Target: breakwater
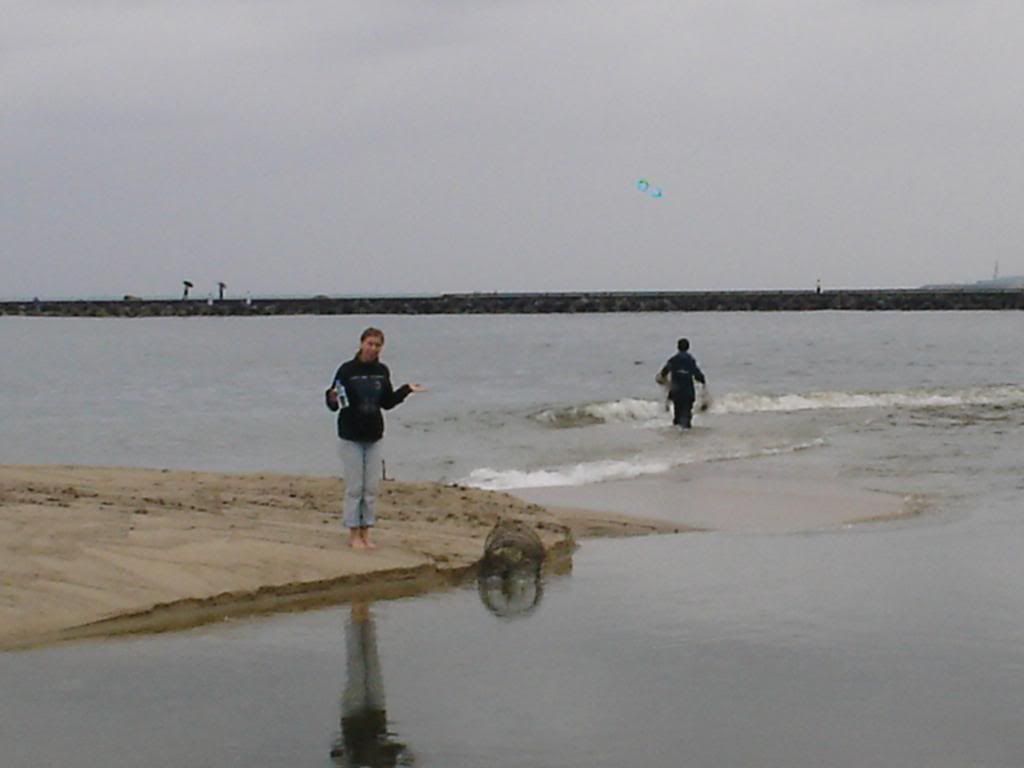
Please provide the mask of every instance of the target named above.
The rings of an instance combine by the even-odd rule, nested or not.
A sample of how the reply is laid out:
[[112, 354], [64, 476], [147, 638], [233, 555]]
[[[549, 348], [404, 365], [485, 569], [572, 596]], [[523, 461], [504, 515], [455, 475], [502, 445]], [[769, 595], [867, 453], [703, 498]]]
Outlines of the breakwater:
[[882, 311], [1024, 310], [1024, 290], [939, 290], [895, 289], [891, 290], [764, 291], [619, 292], [511, 293], [466, 293], [403, 297], [344, 297], [211, 299], [150, 299], [127, 297], [121, 300], [37, 300], [0, 302], [0, 315], [100, 317], [233, 316], [252, 315], [451, 314], [526, 314], [555, 313], [765, 311], [820, 311], [825, 310]]

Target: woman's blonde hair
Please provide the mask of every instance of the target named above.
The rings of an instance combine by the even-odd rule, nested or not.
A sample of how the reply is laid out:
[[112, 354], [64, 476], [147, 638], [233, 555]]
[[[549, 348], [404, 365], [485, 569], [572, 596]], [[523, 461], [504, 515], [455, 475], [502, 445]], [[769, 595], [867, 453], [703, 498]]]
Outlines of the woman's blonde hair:
[[373, 326], [365, 328], [360, 337], [360, 342], [371, 336], [380, 338], [381, 342], [383, 343], [385, 339], [383, 331]]

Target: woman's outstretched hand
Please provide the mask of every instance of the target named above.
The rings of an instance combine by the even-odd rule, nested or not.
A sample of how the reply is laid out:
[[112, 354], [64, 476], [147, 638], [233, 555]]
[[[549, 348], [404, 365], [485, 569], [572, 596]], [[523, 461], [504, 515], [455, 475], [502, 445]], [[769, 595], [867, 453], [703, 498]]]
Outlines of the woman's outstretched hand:
[[410, 383], [408, 385], [411, 392], [416, 393], [428, 391], [426, 387], [420, 384], [416, 383]]

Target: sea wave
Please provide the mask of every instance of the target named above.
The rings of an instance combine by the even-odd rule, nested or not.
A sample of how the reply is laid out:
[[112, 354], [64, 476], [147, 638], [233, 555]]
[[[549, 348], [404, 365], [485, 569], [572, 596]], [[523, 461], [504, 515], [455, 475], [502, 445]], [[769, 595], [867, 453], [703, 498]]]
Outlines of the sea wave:
[[661, 417], [665, 412], [663, 401], [655, 401], [632, 398], [625, 398], [617, 400], [569, 406], [542, 410], [532, 416], [540, 423], [555, 427], [574, 427], [617, 422], [624, 423], [649, 421]]
[[[1024, 406], [1024, 387], [1016, 385], [990, 385], [964, 388], [922, 388], [897, 391], [852, 392], [848, 391], [822, 391], [803, 393], [763, 394], [735, 392], [715, 396], [707, 410], [712, 414], [743, 414], [838, 409], [901, 408], [906, 409], [969, 406]], [[534, 414], [533, 418], [540, 423], [557, 428], [581, 427], [607, 423], [639, 423], [660, 422], [665, 419], [664, 400], [623, 399], [546, 409]]]
[[823, 445], [825, 440], [819, 438], [809, 441], [744, 449], [724, 450], [708, 453], [691, 452], [668, 456], [639, 457], [617, 460], [602, 460], [529, 470], [519, 469], [497, 469], [485, 467], [476, 469], [459, 482], [464, 485], [489, 490], [500, 490], [562, 486], [578, 486], [613, 480], [622, 480], [666, 472], [674, 467], [704, 462], [736, 460], [787, 453], [793, 453]]
[[898, 391], [852, 392], [840, 391], [823, 391], [797, 394], [761, 395], [746, 393], [729, 393], [717, 399], [711, 408], [712, 412], [725, 413], [788, 412], [827, 409], [905, 408], [909, 409], [969, 406], [1000, 406], [1024, 404], [1024, 387], [1013, 385], [993, 385], [963, 388], [921, 388]]

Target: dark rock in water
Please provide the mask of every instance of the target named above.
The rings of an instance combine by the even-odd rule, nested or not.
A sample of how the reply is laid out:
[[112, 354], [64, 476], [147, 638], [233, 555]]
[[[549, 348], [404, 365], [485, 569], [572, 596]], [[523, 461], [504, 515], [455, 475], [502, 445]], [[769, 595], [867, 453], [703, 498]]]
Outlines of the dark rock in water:
[[487, 536], [478, 578], [478, 589], [481, 600], [487, 609], [497, 616], [505, 618], [528, 616], [539, 604], [542, 594], [541, 568], [546, 554], [542, 541], [534, 528], [522, 522], [499, 520]]
[[484, 547], [484, 556], [481, 564], [484, 571], [491, 573], [498, 571], [523, 568], [539, 568], [545, 557], [544, 545], [536, 531], [528, 525], [519, 521], [499, 520], [487, 536]]

